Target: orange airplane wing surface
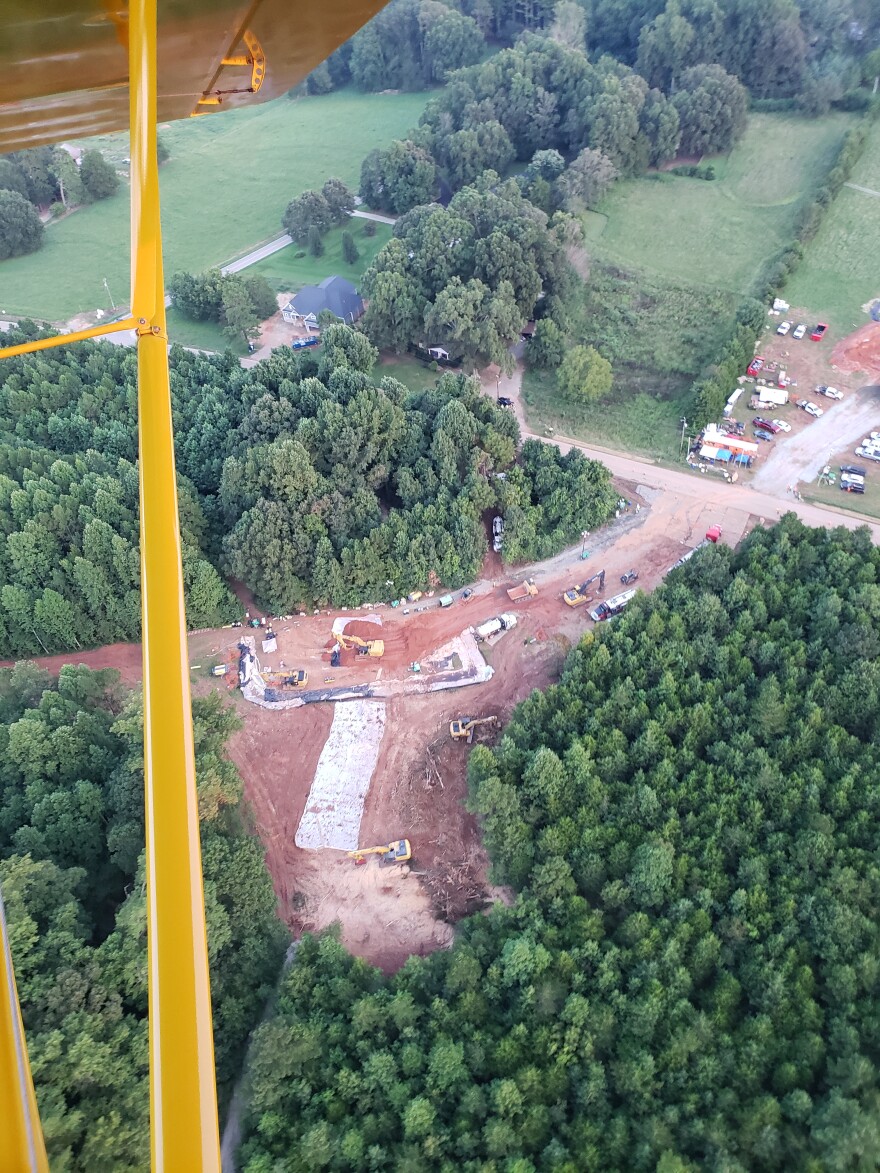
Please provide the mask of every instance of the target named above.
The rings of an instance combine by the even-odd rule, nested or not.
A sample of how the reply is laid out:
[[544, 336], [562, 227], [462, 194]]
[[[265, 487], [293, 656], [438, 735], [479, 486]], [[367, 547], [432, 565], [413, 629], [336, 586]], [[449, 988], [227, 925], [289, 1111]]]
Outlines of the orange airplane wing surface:
[[[385, 0], [324, 0], [319, 4], [299, 4], [284, 0], [158, 0], [158, 120], [162, 122], [275, 98], [294, 86], [383, 7]], [[14, 0], [0, 9], [0, 153], [128, 128], [129, 113], [127, 35], [128, 10], [123, 0]]]

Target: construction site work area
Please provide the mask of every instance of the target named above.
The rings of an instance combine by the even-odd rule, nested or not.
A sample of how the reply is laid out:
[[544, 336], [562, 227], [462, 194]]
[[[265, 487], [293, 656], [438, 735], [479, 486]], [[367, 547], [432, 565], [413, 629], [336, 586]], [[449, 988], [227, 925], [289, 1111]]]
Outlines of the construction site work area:
[[723, 541], [735, 545], [758, 517], [634, 484], [620, 484], [631, 506], [609, 525], [551, 559], [504, 573], [495, 554], [487, 555], [487, 576], [465, 589], [433, 597], [416, 593], [407, 603], [266, 619], [259, 631], [238, 627], [193, 635], [190, 646], [197, 690], [221, 689], [235, 702], [243, 727], [231, 737], [228, 750], [241, 773], [283, 917], [294, 934], [339, 923], [343, 942], [352, 952], [390, 972], [410, 957], [450, 945], [456, 920], [511, 896], [491, 884], [477, 818], [467, 811], [467, 761], [474, 744], [496, 744], [517, 703], [557, 680], [567, 652], [593, 624], [590, 610], [622, 593], [621, 584], [638, 575], [626, 593], [653, 590], [671, 568], [706, 541], [711, 526]]

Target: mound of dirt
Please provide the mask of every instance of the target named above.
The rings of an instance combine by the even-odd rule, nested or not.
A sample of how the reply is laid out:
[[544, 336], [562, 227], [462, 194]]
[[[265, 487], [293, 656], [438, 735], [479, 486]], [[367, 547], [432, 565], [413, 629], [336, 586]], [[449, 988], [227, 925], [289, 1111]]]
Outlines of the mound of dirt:
[[865, 324], [838, 343], [832, 353], [832, 364], [842, 371], [850, 373], [860, 371], [872, 376], [880, 377], [880, 322], [871, 322]]

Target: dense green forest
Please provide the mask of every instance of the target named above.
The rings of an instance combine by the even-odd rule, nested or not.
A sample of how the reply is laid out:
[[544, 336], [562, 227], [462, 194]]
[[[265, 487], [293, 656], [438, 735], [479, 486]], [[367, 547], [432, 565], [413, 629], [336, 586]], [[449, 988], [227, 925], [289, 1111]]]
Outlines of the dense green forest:
[[619, 618], [587, 635], [570, 655], [559, 684], [521, 704], [496, 750], [475, 747], [470, 760], [473, 808], [482, 818], [496, 878], [520, 890], [515, 905], [463, 923], [453, 949], [410, 961], [391, 979], [350, 957], [331, 934], [304, 940], [282, 987], [276, 1017], [257, 1028], [250, 1072], [250, 1128], [243, 1154], [246, 1173], [276, 1170], [566, 1170], [868, 1170], [880, 1161], [878, 902], [880, 555], [867, 532], [808, 530], [790, 515], [770, 531], [755, 530], [737, 554], [722, 546], [707, 548]]
[[[281, 348], [255, 367], [245, 371], [232, 355], [208, 356], [173, 348], [171, 364], [188, 622], [194, 628], [219, 624], [241, 613], [220, 572], [245, 582], [267, 609], [280, 614], [314, 603], [349, 605], [388, 597], [390, 580], [397, 594], [431, 585], [459, 586], [477, 576], [487, 549], [486, 511], [499, 509], [507, 519], [505, 555], [511, 562], [545, 557], [609, 518], [617, 498], [604, 465], [530, 441], [518, 453], [519, 431], [513, 416], [482, 394], [476, 379], [444, 374], [433, 389], [416, 394], [374, 369], [378, 353], [363, 335], [341, 325], [325, 329], [318, 353]], [[0, 371], [0, 657], [22, 656], [137, 638], [140, 623], [135, 405], [136, 355], [127, 348], [85, 343], [39, 355], [8, 360]]]
[[[140, 697], [122, 692], [116, 672], [64, 667], [56, 681], [31, 663], [0, 671], [0, 875], [19, 992], [40, 1113], [53, 1170], [114, 1173], [148, 1166], [147, 1003], [142, 714]], [[213, 999], [218, 1086], [224, 1102], [240, 1067], [244, 1045], [277, 978], [286, 943], [259, 843], [242, 830], [241, 782], [222, 747], [238, 720], [215, 696], [193, 702], [194, 736]]]

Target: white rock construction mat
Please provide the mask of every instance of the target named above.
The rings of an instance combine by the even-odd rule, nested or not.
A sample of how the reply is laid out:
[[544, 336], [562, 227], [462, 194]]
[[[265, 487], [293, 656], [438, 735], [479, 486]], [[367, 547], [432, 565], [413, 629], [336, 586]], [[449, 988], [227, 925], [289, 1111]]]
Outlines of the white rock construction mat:
[[352, 850], [357, 848], [364, 803], [378, 758], [385, 725], [385, 704], [368, 701], [352, 701], [336, 705], [332, 725], [318, 762], [306, 806], [295, 837], [296, 846], [313, 850], [325, 848]]

